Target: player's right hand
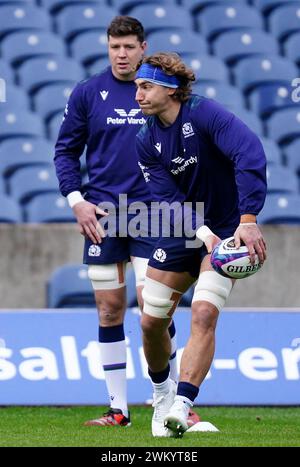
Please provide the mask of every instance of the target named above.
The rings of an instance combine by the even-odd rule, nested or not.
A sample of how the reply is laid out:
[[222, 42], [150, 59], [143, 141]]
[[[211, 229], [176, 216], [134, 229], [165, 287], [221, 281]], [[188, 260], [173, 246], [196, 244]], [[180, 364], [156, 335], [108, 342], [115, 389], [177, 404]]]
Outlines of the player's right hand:
[[88, 238], [95, 244], [101, 243], [103, 238], [106, 236], [105, 232], [103, 228], [97, 219], [96, 214], [104, 216], [108, 216], [108, 213], [104, 211], [97, 206], [87, 201], [82, 201], [75, 204], [73, 208], [73, 211], [76, 217], [79, 226], [79, 230], [81, 234]]

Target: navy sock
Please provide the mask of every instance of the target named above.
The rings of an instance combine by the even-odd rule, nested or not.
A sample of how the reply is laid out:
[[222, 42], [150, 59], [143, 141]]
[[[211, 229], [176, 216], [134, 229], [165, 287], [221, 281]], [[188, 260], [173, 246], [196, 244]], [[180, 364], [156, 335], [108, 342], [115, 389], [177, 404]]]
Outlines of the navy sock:
[[199, 388], [198, 387], [191, 384], [192, 383], [184, 382], [179, 382], [178, 384], [177, 391], [177, 395], [183, 396], [187, 398], [193, 402], [197, 396], [199, 392]]
[[148, 373], [153, 383], [158, 383], [158, 384], [163, 382], [166, 381], [169, 375], [170, 369], [170, 365], [168, 363], [167, 368], [162, 371], [158, 372], [152, 372], [148, 367]]

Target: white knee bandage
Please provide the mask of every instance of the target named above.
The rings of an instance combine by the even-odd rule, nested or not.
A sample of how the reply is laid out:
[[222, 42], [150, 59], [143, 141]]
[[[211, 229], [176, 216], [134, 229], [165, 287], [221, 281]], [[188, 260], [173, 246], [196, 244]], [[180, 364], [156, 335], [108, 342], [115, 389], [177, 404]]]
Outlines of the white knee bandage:
[[179, 301], [182, 295], [182, 293], [163, 284], [147, 277], [146, 279], [144, 288], [142, 292], [142, 296], [144, 300], [144, 307], [143, 312], [151, 316], [158, 318], [170, 318], [174, 312]]
[[205, 271], [200, 274], [194, 293], [193, 297], [192, 302], [199, 301], [206, 301], [214, 305], [219, 311], [223, 308], [232, 288], [232, 283], [231, 279], [222, 276], [214, 271]]
[[125, 286], [125, 274], [126, 262], [122, 262], [124, 263], [119, 263], [107, 265], [89, 265], [88, 270], [88, 276], [91, 280], [92, 284], [94, 290], [108, 290], [117, 289]]
[[136, 286], [144, 286], [145, 282], [146, 272], [148, 264], [148, 258], [135, 257], [131, 259], [131, 260], [135, 275], [136, 281]]

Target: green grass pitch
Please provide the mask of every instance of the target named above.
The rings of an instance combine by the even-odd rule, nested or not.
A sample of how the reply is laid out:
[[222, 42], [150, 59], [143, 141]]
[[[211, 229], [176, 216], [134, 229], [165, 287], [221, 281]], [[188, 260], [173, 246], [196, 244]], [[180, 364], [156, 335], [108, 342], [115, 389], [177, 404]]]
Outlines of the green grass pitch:
[[83, 427], [83, 422], [92, 418], [96, 418], [105, 411], [105, 408], [74, 406], [76, 407], [0, 407], [0, 446], [13, 447], [148, 447], [171, 447], [175, 448], [184, 447], [207, 447], [284, 446], [300, 446], [300, 407], [279, 408], [271, 407], [197, 407], [196, 411], [201, 415], [203, 421], [209, 421], [218, 427], [221, 432], [215, 433], [194, 433], [186, 434], [180, 439], [153, 438], [151, 434], [151, 424], [152, 408], [139, 406], [131, 407], [132, 426], [128, 428], [120, 427]]

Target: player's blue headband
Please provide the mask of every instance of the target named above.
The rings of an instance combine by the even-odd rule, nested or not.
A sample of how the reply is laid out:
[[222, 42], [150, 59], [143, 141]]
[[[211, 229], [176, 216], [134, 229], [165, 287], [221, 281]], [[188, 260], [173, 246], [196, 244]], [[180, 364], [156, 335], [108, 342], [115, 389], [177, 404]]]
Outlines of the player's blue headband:
[[167, 74], [160, 68], [152, 65], [148, 63], [143, 63], [138, 70], [135, 78], [137, 79], [141, 78], [152, 83], [171, 88], [178, 88], [180, 85], [180, 80], [176, 76], [172, 75], [172, 76]]

